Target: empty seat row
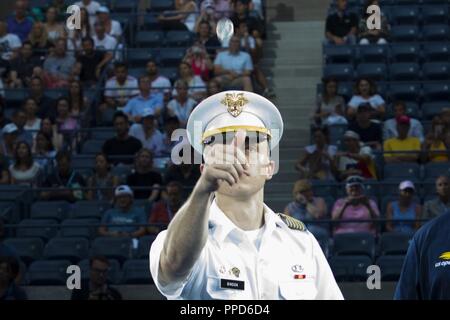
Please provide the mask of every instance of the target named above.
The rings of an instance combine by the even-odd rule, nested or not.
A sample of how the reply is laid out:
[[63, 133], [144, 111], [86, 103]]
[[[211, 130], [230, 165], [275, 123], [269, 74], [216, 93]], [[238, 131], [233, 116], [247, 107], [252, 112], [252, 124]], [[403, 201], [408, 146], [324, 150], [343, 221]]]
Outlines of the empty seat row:
[[134, 44], [138, 47], [142, 48], [149, 47], [184, 47], [192, 45], [194, 40], [194, 34], [188, 31], [183, 31], [169, 31], [165, 32], [161, 31], [138, 31], [135, 37]]

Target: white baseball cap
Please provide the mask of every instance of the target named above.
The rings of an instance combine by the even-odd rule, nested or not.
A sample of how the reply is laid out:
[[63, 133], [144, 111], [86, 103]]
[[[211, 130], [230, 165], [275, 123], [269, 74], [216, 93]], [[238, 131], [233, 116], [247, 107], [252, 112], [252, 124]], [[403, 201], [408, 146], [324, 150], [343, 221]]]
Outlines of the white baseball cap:
[[109, 9], [105, 6], [100, 6], [96, 11], [96, 13], [110, 13]]
[[399, 190], [412, 189], [415, 191], [415, 187], [412, 181], [406, 180], [407, 181], [402, 181], [399, 185]]
[[10, 124], [5, 125], [2, 130], [3, 133], [6, 134], [10, 134], [15, 132], [18, 131], [18, 127], [13, 123], [8, 123]]
[[117, 187], [116, 187], [115, 191], [115, 195], [116, 197], [124, 195], [127, 195], [133, 197], [134, 195], [134, 194], [131, 188], [127, 185], [121, 185]]

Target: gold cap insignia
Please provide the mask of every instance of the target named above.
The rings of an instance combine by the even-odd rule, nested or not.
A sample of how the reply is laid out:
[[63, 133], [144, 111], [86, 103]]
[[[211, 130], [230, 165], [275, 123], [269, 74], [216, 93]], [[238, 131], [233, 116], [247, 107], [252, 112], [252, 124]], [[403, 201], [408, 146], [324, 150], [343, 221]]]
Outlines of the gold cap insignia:
[[226, 93], [224, 98], [221, 102], [222, 104], [226, 106], [228, 111], [231, 115], [235, 117], [239, 116], [243, 109], [243, 106], [249, 102], [244, 96], [244, 94], [242, 93], [234, 94], [236, 93]]
[[231, 270], [232, 273], [238, 278], [239, 278], [240, 271], [237, 267], [233, 267]]

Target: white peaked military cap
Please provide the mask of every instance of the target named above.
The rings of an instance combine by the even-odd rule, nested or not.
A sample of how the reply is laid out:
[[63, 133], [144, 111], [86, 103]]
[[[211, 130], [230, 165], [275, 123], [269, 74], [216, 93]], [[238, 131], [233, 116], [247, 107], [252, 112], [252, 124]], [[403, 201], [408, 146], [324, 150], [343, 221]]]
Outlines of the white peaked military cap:
[[207, 98], [197, 105], [190, 115], [187, 125], [187, 132], [189, 141], [194, 148], [201, 154], [203, 150], [203, 142], [208, 138], [219, 133], [230, 132], [235, 132], [240, 129], [250, 132], [259, 132], [267, 134], [271, 140], [271, 149], [277, 146], [281, 138], [283, 131], [283, 121], [280, 113], [275, 105], [267, 99], [255, 93], [244, 91], [237, 91], [233, 90], [218, 93]]

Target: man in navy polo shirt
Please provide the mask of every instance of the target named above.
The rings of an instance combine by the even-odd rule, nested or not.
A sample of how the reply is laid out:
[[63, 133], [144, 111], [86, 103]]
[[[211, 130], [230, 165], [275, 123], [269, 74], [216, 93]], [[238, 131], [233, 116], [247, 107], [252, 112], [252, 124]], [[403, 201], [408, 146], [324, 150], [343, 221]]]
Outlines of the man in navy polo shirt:
[[402, 272], [395, 292], [394, 299], [399, 300], [425, 300], [450, 299], [450, 211], [447, 211], [429, 222], [416, 232], [410, 244], [404, 263]]
[[334, 44], [338, 45], [347, 44], [354, 44], [356, 40], [355, 35], [357, 31], [358, 21], [357, 16], [353, 13], [347, 11], [347, 0], [336, 0], [336, 11], [328, 16], [326, 21], [325, 34], [329, 44]]
[[15, 11], [13, 16], [9, 17], [7, 21], [8, 33], [12, 33], [18, 36], [22, 42], [26, 40], [33, 26], [33, 22], [31, 18], [27, 16], [27, 6], [25, 1], [21, 0], [17, 0], [15, 4]]

